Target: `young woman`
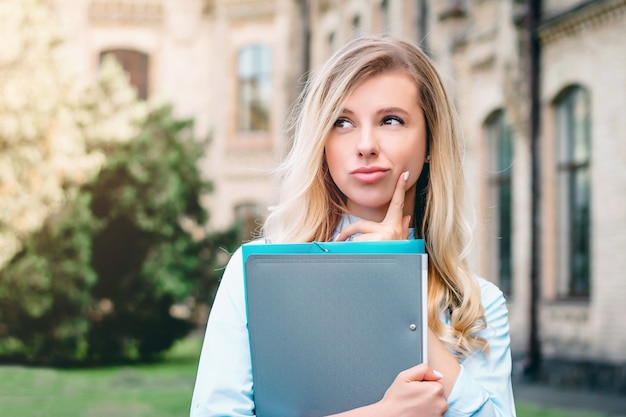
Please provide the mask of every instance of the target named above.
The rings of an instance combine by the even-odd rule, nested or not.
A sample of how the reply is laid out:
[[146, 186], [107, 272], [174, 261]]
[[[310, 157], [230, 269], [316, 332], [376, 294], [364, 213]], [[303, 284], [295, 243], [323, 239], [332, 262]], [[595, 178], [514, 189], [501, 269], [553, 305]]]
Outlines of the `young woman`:
[[[465, 416], [515, 416], [511, 384], [511, 366], [508, 315], [503, 295], [494, 285], [473, 275], [466, 260], [468, 228], [463, 217], [463, 179], [460, 135], [454, 109], [437, 72], [425, 54], [413, 45], [390, 37], [365, 37], [353, 41], [336, 53], [308, 83], [297, 108], [293, 147], [280, 170], [281, 190], [279, 203], [270, 213], [264, 226], [264, 238], [272, 243], [344, 240], [381, 240], [423, 238], [429, 255], [428, 336], [428, 365], [421, 364], [400, 373], [379, 402], [340, 414], [344, 416]], [[241, 250], [232, 257], [226, 269], [209, 318], [192, 403], [191, 416], [254, 416], [253, 385], [245, 308]]]

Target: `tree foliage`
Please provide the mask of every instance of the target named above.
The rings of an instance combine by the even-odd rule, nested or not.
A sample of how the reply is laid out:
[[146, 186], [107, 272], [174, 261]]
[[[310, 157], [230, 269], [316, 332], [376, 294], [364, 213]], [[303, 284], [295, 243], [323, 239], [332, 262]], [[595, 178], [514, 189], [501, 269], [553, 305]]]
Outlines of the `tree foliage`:
[[[93, 267], [99, 278], [92, 290], [93, 299], [108, 306], [108, 311], [94, 324], [90, 338], [90, 356], [97, 360], [114, 360], [112, 352], [149, 359], [170, 346], [172, 342], [188, 333], [191, 323], [172, 314], [171, 307], [192, 293], [202, 277], [215, 280], [216, 276], [207, 276], [203, 271], [217, 254], [214, 245], [215, 237], [223, 235], [212, 235], [194, 240], [182, 224], [192, 224], [196, 228], [207, 221], [207, 213], [199, 201], [199, 196], [211, 191], [210, 183], [203, 180], [197, 163], [202, 154], [204, 146], [189, 136], [191, 122], [174, 119], [169, 108], [165, 107], [152, 112], [140, 136], [111, 157], [98, 178], [87, 190], [93, 197], [91, 206], [94, 214], [104, 225], [93, 238]], [[231, 240], [220, 242], [231, 248], [236, 234], [230, 233]]]
[[88, 346], [87, 339], [89, 328], [89, 313], [92, 303], [90, 291], [97, 278], [91, 266], [91, 239], [96, 225], [89, 209], [89, 195], [79, 196], [69, 205], [48, 219], [43, 227], [28, 239], [22, 249], [0, 273], [0, 358], [4, 361], [12, 361], [36, 363], [74, 362], [86, 359]]
[[126, 142], [137, 134], [138, 122], [146, 116], [146, 105], [138, 101], [122, 69], [111, 60], [104, 63], [97, 82], [86, 81], [73, 70], [71, 57], [64, 54], [59, 28], [51, 17], [44, 0], [2, 0], [0, 4], [0, 37], [2, 44], [0, 51], [0, 267], [18, 252], [30, 234], [40, 229], [46, 218], [61, 208], [68, 198], [73, 198], [75, 189], [97, 174], [105, 159], [107, 149], [112, 145]]
[[86, 364], [154, 359], [177, 339], [187, 334], [192, 324], [187, 316], [197, 300], [209, 303], [217, 278], [221, 247], [231, 251], [239, 236], [235, 229], [207, 235], [203, 227], [209, 216], [198, 200], [212, 189], [197, 167], [206, 145], [192, 137], [192, 121], [174, 118], [171, 107], [162, 106], [149, 110], [147, 103], [138, 101], [125, 73], [113, 59], [105, 59], [96, 82], [84, 82], [71, 69], [71, 59], [61, 54], [62, 41], [43, 0], [4, 0], [0, 2], [0, 38], [4, 39], [0, 54], [0, 361], [45, 364]]
[[[137, 139], [121, 145], [112, 153], [96, 178], [83, 187], [69, 205], [48, 220], [43, 228], [28, 239], [24, 247], [0, 273], [0, 355], [0, 359], [20, 362], [64, 364], [81, 363], [116, 363], [129, 360], [151, 360], [170, 347], [174, 341], [188, 334], [194, 323], [174, 307], [191, 310], [195, 300], [210, 294], [221, 272], [216, 268], [221, 250], [233, 250], [239, 236], [236, 229], [210, 234], [201, 233], [208, 216], [198, 198], [211, 190], [211, 183], [203, 179], [197, 165], [205, 145], [191, 137], [191, 121], [178, 120], [172, 114], [172, 109], [166, 106], [154, 110], [148, 117]], [[192, 239], [191, 227], [200, 233]]]

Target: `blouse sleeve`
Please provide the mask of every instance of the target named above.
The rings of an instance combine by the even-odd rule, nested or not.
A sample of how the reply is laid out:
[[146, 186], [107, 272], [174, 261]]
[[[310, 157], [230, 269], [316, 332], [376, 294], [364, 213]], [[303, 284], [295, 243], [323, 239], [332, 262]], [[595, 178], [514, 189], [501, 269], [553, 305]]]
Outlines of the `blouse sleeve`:
[[510, 341], [507, 306], [502, 292], [493, 284], [483, 279], [479, 279], [481, 294], [481, 301], [485, 309], [487, 327], [479, 334], [489, 342], [490, 349], [488, 353], [478, 352], [463, 360], [460, 373], [448, 399], [449, 409], [445, 416], [450, 417], [472, 416], [483, 417], [510, 417], [516, 415], [511, 380], [511, 372], [512, 368], [510, 346]]
[[190, 412], [190, 417], [210, 417], [227, 416], [231, 417], [254, 416], [253, 386], [245, 304], [242, 257], [240, 248], [232, 256], [225, 270], [212, 307], [201, 352]]

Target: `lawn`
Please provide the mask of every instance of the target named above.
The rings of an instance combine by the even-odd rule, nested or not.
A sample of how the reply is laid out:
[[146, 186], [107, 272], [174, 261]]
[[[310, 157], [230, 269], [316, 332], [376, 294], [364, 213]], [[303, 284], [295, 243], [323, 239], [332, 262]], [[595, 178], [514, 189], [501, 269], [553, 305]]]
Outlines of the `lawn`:
[[[200, 339], [190, 338], [176, 344], [163, 363], [128, 367], [117, 367], [97, 369], [63, 370], [4, 366], [0, 367], [0, 416], [23, 417], [186, 417], [188, 414], [200, 347]], [[517, 417], [573, 417], [572, 412], [545, 409], [522, 403], [517, 405]], [[601, 414], [575, 414], [575, 417], [601, 417]]]
[[516, 404], [517, 417], [605, 417], [605, 415], [596, 413], [577, 412], [573, 412], [569, 410], [557, 410], [553, 409], [539, 408], [533, 405], [527, 404], [521, 403], [523, 404]]
[[196, 339], [187, 339], [175, 345], [163, 363], [128, 367], [117, 367], [97, 369], [63, 370], [4, 366], [0, 367], [0, 416], [25, 417], [168, 417], [179, 417], [188, 416], [192, 390], [196, 372], [200, 340]]

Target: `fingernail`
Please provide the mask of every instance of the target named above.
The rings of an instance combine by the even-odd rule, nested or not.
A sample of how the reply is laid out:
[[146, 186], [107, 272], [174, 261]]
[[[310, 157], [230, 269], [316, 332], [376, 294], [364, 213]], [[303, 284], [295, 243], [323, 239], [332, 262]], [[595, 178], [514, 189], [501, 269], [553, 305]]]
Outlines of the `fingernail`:
[[409, 170], [408, 172], [407, 170], [404, 174], [404, 181], [408, 181], [410, 174]]
[[433, 370], [433, 373], [440, 378], [443, 378], [443, 374], [436, 370]]

